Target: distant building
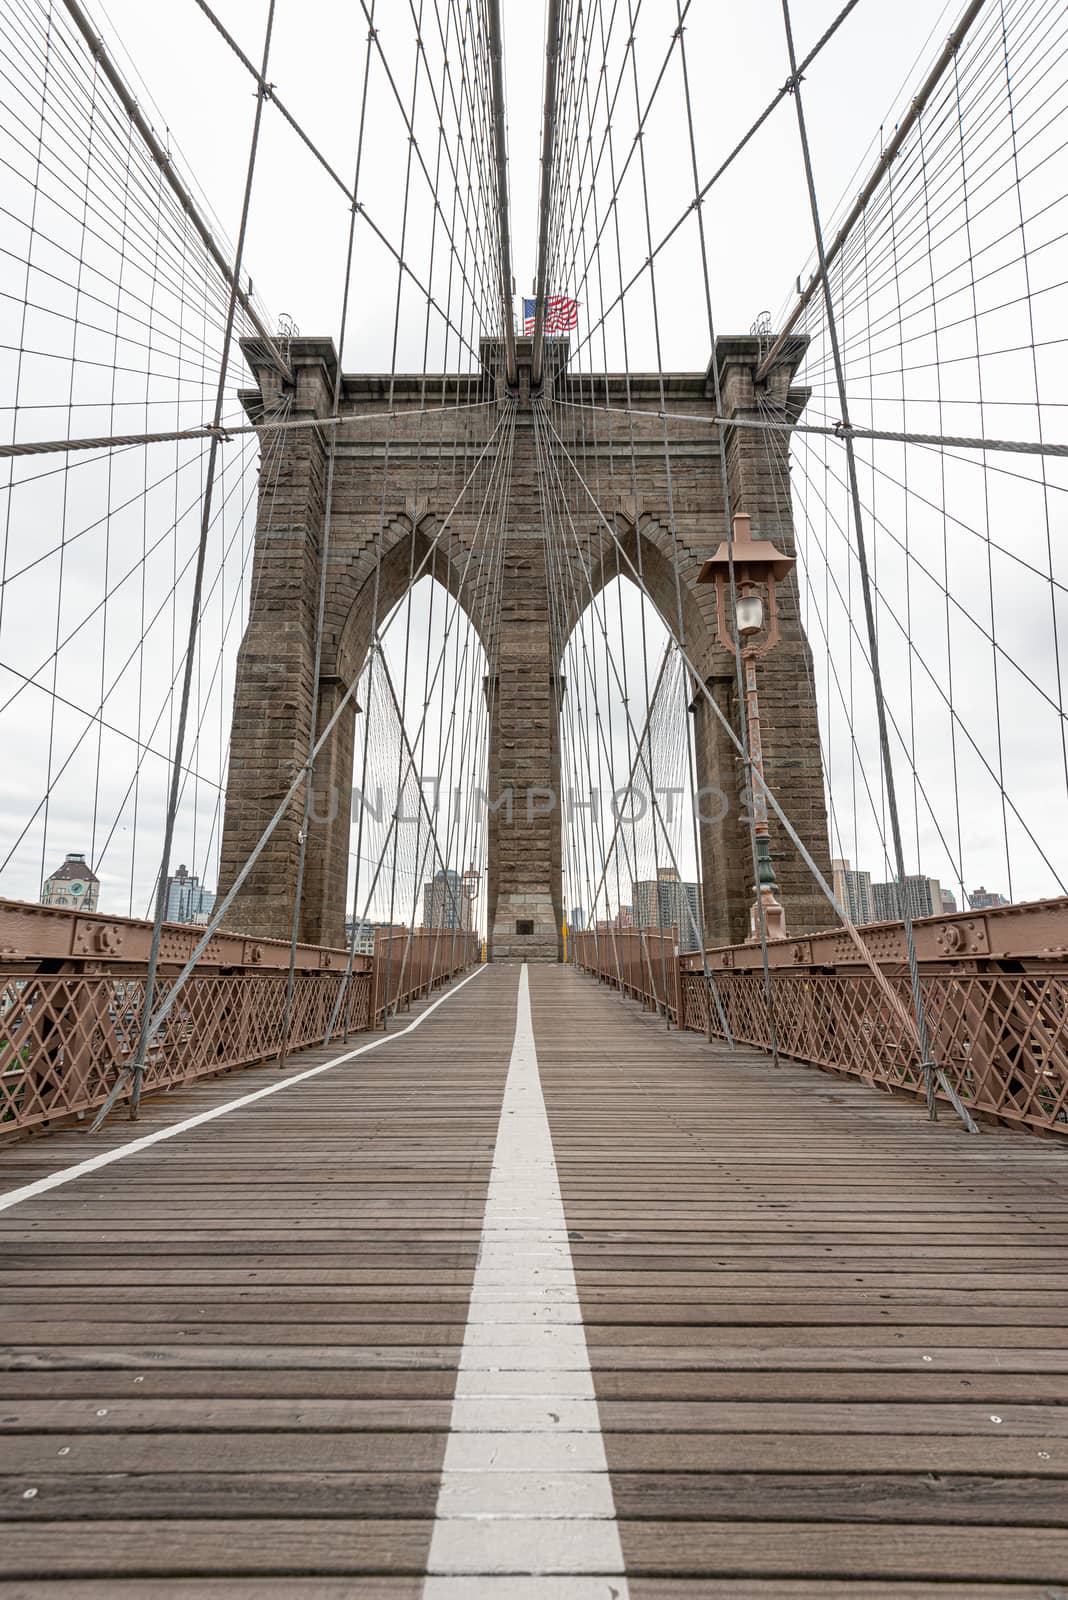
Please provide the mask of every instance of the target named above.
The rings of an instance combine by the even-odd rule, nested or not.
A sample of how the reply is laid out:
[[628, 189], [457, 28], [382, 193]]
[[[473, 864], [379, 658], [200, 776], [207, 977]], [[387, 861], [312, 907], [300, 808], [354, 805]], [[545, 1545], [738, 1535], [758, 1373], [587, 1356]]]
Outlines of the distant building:
[[632, 907], [628, 905], [621, 905], [614, 916], [610, 918], [597, 919], [595, 926], [598, 933], [606, 933], [616, 930], [623, 931], [634, 930], [634, 921]]
[[832, 860], [833, 886], [835, 897], [856, 926], [874, 921], [871, 876], [870, 872], [852, 869], [848, 859], [838, 858]]
[[571, 932], [579, 932], [583, 931], [585, 924], [585, 913], [583, 907], [576, 907], [572, 909], [569, 925]]
[[45, 880], [42, 890], [41, 904], [93, 912], [97, 909], [99, 900], [99, 879], [88, 864], [84, 853], [69, 853], [62, 865]]
[[982, 885], [978, 890], [969, 892], [968, 898], [972, 910], [981, 910], [1009, 904], [1007, 897], [995, 891], [988, 891]]
[[167, 922], [187, 924], [206, 924], [214, 907], [215, 894], [201, 885], [197, 876], [189, 873], [185, 865], [181, 864], [174, 875], [168, 878], [165, 918]]
[[697, 883], [683, 882], [675, 869], [659, 867], [656, 879], [632, 882], [633, 922], [639, 928], [678, 928], [681, 951], [699, 948], [701, 926], [698, 887]]
[[[905, 878], [902, 885], [910, 916], [914, 919], [942, 915], [942, 893], [939, 881], [922, 875], [910, 875]], [[873, 919], [878, 922], [903, 920], [899, 897], [899, 884], [895, 882], [871, 884]]]
[[355, 942], [354, 949], [356, 954], [370, 955], [374, 954], [376, 928], [380, 925], [370, 920], [363, 920], [357, 925], [353, 919], [346, 919], [345, 928], [346, 946], [353, 949], [353, 936], [355, 931]]
[[450, 869], [438, 871], [430, 882], [424, 884], [423, 899], [423, 926], [467, 930], [471, 927], [472, 900], [465, 895], [461, 875]]
[[944, 915], [951, 915], [956, 913], [958, 909], [954, 894], [950, 890], [943, 888], [941, 892], [942, 904], [942, 910]]

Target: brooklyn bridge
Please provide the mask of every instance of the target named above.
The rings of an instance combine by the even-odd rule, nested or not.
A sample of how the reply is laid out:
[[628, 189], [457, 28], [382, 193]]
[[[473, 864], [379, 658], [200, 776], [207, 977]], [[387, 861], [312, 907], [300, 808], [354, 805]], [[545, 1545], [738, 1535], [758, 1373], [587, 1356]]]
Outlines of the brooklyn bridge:
[[1067, 623], [1068, 12], [1058, 0], [903, 1], [892, 19], [871, 0], [763, 0], [741, 9], [674, 0], [547, 0], [544, 22], [490, 0], [137, 4], [9, 0], [0, 8], [0, 378], [3, 541], [0, 563], [0, 1596], [96, 1597], [721, 1598], [1068, 1596], [1068, 748], [1060, 638]]

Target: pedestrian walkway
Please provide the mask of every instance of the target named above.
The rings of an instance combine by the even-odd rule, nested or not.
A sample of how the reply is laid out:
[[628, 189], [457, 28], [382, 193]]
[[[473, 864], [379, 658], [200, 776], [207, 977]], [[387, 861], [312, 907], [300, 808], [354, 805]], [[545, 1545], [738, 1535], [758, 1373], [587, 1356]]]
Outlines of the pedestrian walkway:
[[388, 1037], [190, 1086], [93, 1136], [70, 1131], [0, 1151], [0, 1273], [5, 1352], [0, 1373], [0, 1595], [74, 1597], [342, 1597], [556, 1600], [918, 1596], [1068, 1599], [1068, 1161], [1060, 1147], [998, 1129], [974, 1139], [862, 1084], [709, 1046], [567, 968], [495, 965], [451, 986]]

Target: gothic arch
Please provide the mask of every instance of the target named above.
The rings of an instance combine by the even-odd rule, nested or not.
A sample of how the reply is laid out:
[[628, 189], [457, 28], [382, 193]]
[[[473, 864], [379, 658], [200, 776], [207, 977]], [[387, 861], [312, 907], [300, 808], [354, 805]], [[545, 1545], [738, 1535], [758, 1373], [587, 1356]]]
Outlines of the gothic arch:
[[439, 519], [421, 507], [414, 506], [386, 518], [380, 541], [376, 534], [331, 563], [324, 633], [321, 678], [351, 683], [360, 675], [369, 649], [375, 610], [380, 624], [404, 598], [411, 586], [411, 574], [435, 579], [459, 602], [485, 649], [486, 642], [470, 584], [464, 584], [467, 548], [449, 549], [444, 538], [435, 550], [432, 546], [441, 526]]
[[709, 588], [696, 586], [697, 575], [707, 552], [695, 553], [680, 532], [674, 541], [665, 520], [630, 501], [624, 501], [612, 520], [618, 544], [604, 527], [599, 527], [599, 539], [589, 571], [589, 583], [575, 584], [580, 603], [568, 622], [568, 640], [591, 605], [590, 588], [596, 600], [606, 586], [620, 576], [640, 589], [639, 576], [668, 632], [677, 638], [680, 596], [686, 654], [704, 677], [731, 664], [716, 642], [714, 611]]

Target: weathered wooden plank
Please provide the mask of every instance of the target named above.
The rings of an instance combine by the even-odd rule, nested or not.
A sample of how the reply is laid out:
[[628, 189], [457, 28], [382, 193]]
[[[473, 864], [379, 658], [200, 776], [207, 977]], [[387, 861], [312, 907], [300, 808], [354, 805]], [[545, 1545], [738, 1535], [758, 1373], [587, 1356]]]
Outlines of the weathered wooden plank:
[[[910, 1522], [1052, 1527], [1068, 1527], [1068, 1479], [955, 1474], [931, 1476], [900, 1473], [615, 1473], [612, 1482], [617, 1514], [623, 1521], [726, 1520], [762, 1521], [773, 1506], [777, 1518], [791, 1521]], [[36, 1473], [34, 1499], [24, 1503], [18, 1490], [23, 1480], [0, 1479], [0, 1521], [180, 1517], [229, 1518], [259, 1517], [416, 1518], [433, 1516], [439, 1482], [437, 1472], [319, 1471], [205, 1472]]]
[[[79, 1520], [199, 1518], [393, 1518], [429, 1520], [435, 1513], [439, 1479], [438, 1471], [398, 1471], [286, 1470], [244, 1473], [205, 1469], [189, 1472], [143, 1472], [63, 1474], [36, 1473], [34, 1479], [35, 1496], [27, 1503], [20, 1492], [23, 1480], [0, 1479], [0, 1522]], [[1003, 1502], [991, 1495], [987, 1500], [995, 1508]], [[1005, 1490], [1005, 1503], [1011, 1503], [1012, 1488]]]
[[[267, 1306], [281, 1319], [297, 1313], [326, 1322], [358, 1312], [374, 1318], [445, 1314], [442, 1308], [458, 1306], [466, 1313], [471, 1285], [468, 1281], [416, 1285], [387, 1283], [290, 1285], [180, 1286], [115, 1286], [110, 1293], [106, 1285], [60, 1288], [25, 1286], [7, 1292], [0, 1317], [19, 1320], [47, 1308], [49, 1315], [98, 1315], [98, 1306], [128, 1313], [135, 1321], [175, 1319], [192, 1307], [238, 1309], [244, 1317], [262, 1315]], [[747, 1310], [761, 1316], [784, 1307], [889, 1311], [929, 1307], [966, 1313], [978, 1311], [1058, 1312], [1068, 1322], [1068, 1291], [1042, 1289], [960, 1290], [936, 1288], [884, 1289], [811, 1283], [803, 1287], [722, 1288], [710, 1273], [701, 1285], [672, 1285], [667, 1295], [640, 1282], [587, 1286], [584, 1299], [591, 1320], [631, 1320], [637, 1314], [650, 1321], [678, 1320], [706, 1322], [729, 1307], [733, 1316]], [[536, 1297], [551, 1302], [556, 1291], [549, 1268]], [[507, 1304], [515, 1296], [502, 1281], [500, 1304]]]
[[[711, 1433], [619, 1433], [606, 1436], [610, 1472], [824, 1472], [830, 1463], [844, 1471], [1068, 1476], [1068, 1447], [1033, 1438], [1007, 1435], [981, 1441], [972, 1436], [855, 1434]], [[444, 1437], [439, 1433], [393, 1432], [294, 1432], [190, 1433], [10, 1435], [4, 1440], [4, 1466], [10, 1472], [194, 1472], [201, 1468], [222, 1471], [435, 1471], [440, 1465]], [[516, 1458], [516, 1469], [536, 1470], [537, 1440], [532, 1435]], [[504, 1435], [489, 1433], [482, 1436], [488, 1450], [498, 1450]]]
[[[221, 1577], [167, 1578], [156, 1576], [146, 1580], [111, 1575], [104, 1579], [89, 1579], [0, 1582], [0, 1595], [9, 1600], [116, 1600], [227, 1600], [353, 1600], [352, 1579], [311, 1578], [260, 1576], [253, 1580]], [[360, 1600], [422, 1600], [423, 1577], [384, 1577], [360, 1574]], [[1015, 1590], [1009, 1597], [1029, 1595], [1032, 1591]], [[1004, 1600], [1006, 1591], [999, 1589], [998, 1594]]]
[[[996, 1572], [1008, 1585], [1031, 1578], [1030, 1528], [1060, 1525], [1064, 1476], [1049, 1480], [1046, 1509], [1030, 1524], [1032, 1472], [1068, 1471], [1068, 1451], [1054, 1439], [1022, 1443], [1019, 1489], [1000, 1501], [988, 1568], [973, 1564], [950, 1530], [941, 1549], [921, 1529], [925, 1506], [938, 1500], [949, 1529], [981, 1527], [984, 1498], [1004, 1476], [993, 1464], [1015, 1442], [951, 1436], [954, 1394], [991, 1395], [987, 1417], [1004, 1415], [1011, 1396], [999, 1383], [1031, 1381], [1013, 1365], [1036, 1355], [1052, 1375], [1062, 1362], [1065, 1193], [1050, 1155], [1001, 1136], [962, 1139], [944, 1122], [935, 1130], [851, 1084], [813, 1093], [814, 1079], [787, 1067], [773, 1074], [747, 1060], [690, 1048], [594, 988], [595, 1001], [568, 994], [539, 971], [533, 985], [535, 1028], [632, 1595], [709, 1594], [869, 1593], [887, 1576], [886, 1593], [923, 1592], [967, 1575], [970, 1595]], [[599, 1027], [576, 1075], [570, 1039], [595, 1004]], [[912, 1423], [874, 1434], [865, 1432], [915, 1392]], [[761, 1415], [785, 1426], [765, 1434], [729, 1430], [728, 1419]], [[820, 1438], [820, 1416], [850, 1416], [858, 1429]], [[933, 1370], [940, 1374], [938, 1390], [912, 1391]], [[846, 1529], [851, 1508], [872, 1530]]]
[[[1029, 1527], [1026, 1539], [1007, 1541], [1001, 1529], [972, 1525], [958, 1531], [940, 1525], [753, 1523], [679, 1521], [675, 1523], [628, 1522], [622, 1528], [627, 1569], [638, 1573], [728, 1576], [733, 1573], [838, 1578], [895, 1578], [937, 1581], [943, 1577], [961, 1577], [979, 1582], [999, 1575], [1010, 1581], [1059, 1583], [1068, 1555], [1068, 1533]], [[6, 1524], [0, 1548], [0, 1571], [4, 1576], [175, 1575], [202, 1572], [252, 1574], [351, 1574], [419, 1571], [425, 1551], [426, 1523], [404, 1519], [343, 1521], [323, 1519], [176, 1519], [116, 1520], [80, 1526], [78, 1540], [58, 1539], [56, 1523]]]
[[[917, 1402], [932, 1406], [945, 1401], [994, 1404], [1068, 1404], [1068, 1373], [942, 1373], [927, 1365], [922, 1371], [756, 1370], [680, 1369], [676, 1371], [600, 1369], [597, 1387], [602, 1404], [613, 1400], [726, 1401]], [[111, 1399], [181, 1398], [406, 1399], [452, 1400], [455, 1379], [451, 1369], [260, 1367], [202, 1368], [192, 1367], [135, 1371], [104, 1368], [50, 1371], [47, 1386], [50, 1399], [84, 1399], [89, 1389], [105, 1403]], [[40, 1399], [42, 1384], [38, 1372], [0, 1372], [0, 1399]], [[509, 1373], [506, 1379], [484, 1374], [487, 1392], [528, 1392], [537, 1382], [535, 1374]]]
[[773, 1512], [776, 1519], [812, 1522], [929, 1523], [1054, 1527], [1068, 1527], [1068, 1478], [1047, 1479], [978, 1474], [939, 1474], [814, 1472], [806, 1473], [616, 1473], [612, 1481], [617, 1514], [623, 1521], [715, 1520], [762, 1522]]
[[[0, 1595], [10, 1600], [131, 1600], [354, 1600], [351, 1579], [260, 1576], [253, 1580], [220, 1577], [184, 1579], [180, 1578], [67, 1580], [60, 1587], [50, 1582], [0, 1583]], [[932, 1600], [929, 1584], [813, 1580], [663, 1579], [638, 1577], [629, 1581], [630, 1600]], [[949, 1584], [939, 1584], [936, 1600], [1062, 1600], [1061, 1592], [1044, 1584]], [[424, 1579], [376, 1577], [364, 1574], [360, 1578], [360, 1600], [421, 1600]], [[461, 1579], [454, 1589], [455, 1600], [500, 1600], [500, 1589], [491, 1578], [487, 1584]]]
[[[648, 1433], [754, 1433], [926, 1435], [935, 1427], [940, 1437], [971, 1435], [985, 1443], [991, 1437], [1015, 1436], [1068, 1443], [1068, 1407], [1007, 1404], [992, 1412], [989, 1407], [943, 1402], [936, 1406], [869, 1402], [847, 1404], [771, 1401], [617, 1401], [601, 1399], [594, 1425], [606, 1432]], [[193, 1399], [108, 1399], [92, 1394], [72, 1400], [7, 1400], [0, 1411], [0, 1433], [112, 1433], [282, 1431], [437, 1431], [450, 1425], [451, 1400], [217, 1398]], [[480, 1405], [486, 1415], [476, 1424], [480, 1430], [546, 1429], [550, 1424], [538, 1414], [538, 1396], [513, 1395], [508, 1375]], [[565, 1430], [576, 1425], [562, 1416], [558, 1425]], [[531, 1415], [529, 1423], [515, 1414]]]
[[426, 1519], [354, 1519], [348, 1522], [310, 1518], [277, 1519], [263, 1518], [217, 1520], [172, 1518], [139, 1521], [127, 1519], [78, 1524], [78, 1538], [60, 1537], [64, 1525], [51, 1522], [6, 1523], [0, 1546], [0, 1576], [9, 1577], [128, 1575], [144, 1577], [210, 1573], [299, 1575], [407, 1573], [414, 1576], [423, 1571], [430, 1529]]
[[732, 1574], [795, 1577], [913, 1579], [936, 1583], [947, 1577], [980, 1582], [994, 1578], [1059, 1584], [1068, 1566], [1068, 1531], [1028, 1528], [1020, 1538], [1008, 1538], [1003, 1528], [970, 1525], [959, 1528], [925, 1524], [801, 1523], [766, 1519], [760, 1522], [624, 1522], [621, 1531], [628, 1572], [670, 1575], [728, 1576]]

